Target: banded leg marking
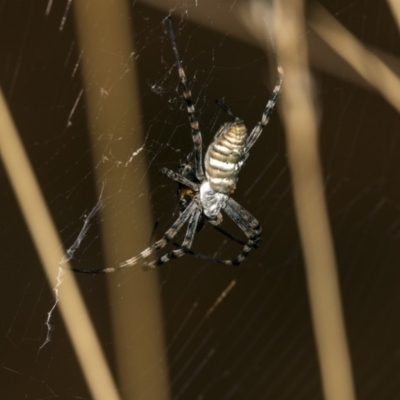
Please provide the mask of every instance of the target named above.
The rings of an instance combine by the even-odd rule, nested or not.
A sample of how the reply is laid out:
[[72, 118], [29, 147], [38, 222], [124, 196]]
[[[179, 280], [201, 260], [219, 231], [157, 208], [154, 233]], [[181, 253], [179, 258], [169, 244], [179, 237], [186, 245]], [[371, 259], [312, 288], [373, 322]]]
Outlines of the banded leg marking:
[[188, 81], [179, 56], [175, 35], [173, 30], [171, 18], [167, 18], [168, 28], [170, 38], [178, 69], [179, 78], [180, 84], [182, 88], [184, 100], [185, 101], [191, 127], [192, 137], [194, 147], [195, 159], [196, 175], [198, 180], [201, 181], [204, 177], [202, 150], [202, 136], [199, 127], [199, 122], [195, 112], [195, 107], [192, 98], [191, 92], [188, 86]]
[[160, 265], [164, 264], [173, 259], [180, 258], [188, 252], [184, 249], [190, 249], [192, 245], [196, 231], [197, 226], [199, 218], [201, 213], [200, 209], [196, 208], [191, 216], [189, 222], [187, 230], [181, 247], [175, 250], [173, 250], [164, 255], [157, 260], [147, 264], [143, 264], [143, 269], [146, 270], [153, 269]]

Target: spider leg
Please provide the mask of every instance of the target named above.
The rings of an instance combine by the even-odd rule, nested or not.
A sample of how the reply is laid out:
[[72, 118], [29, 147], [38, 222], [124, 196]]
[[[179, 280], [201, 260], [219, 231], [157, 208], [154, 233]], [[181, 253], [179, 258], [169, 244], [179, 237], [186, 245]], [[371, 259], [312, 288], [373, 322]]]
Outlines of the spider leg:
[[[211, 261], [227, 265], [240, 265], [244, 260], [252, 249], [254, 249], [258, 247], [260, 241], [262, 229], [258, 221], [246, 210], [230, 197], [224, 209], [224, 211], [246, 235], [248, 239], [239, 255], [234, 260], [226, 260], [214, 258], [209, 258], [209, 261]], [[200, 259], [204, 257], [200, 255]]]
[[260, 241], [262, 229], [258, 221], [246, 210], [230, 197], [223, 210], [247, 236], [247, 242], [243, 243], [243, 249], [236, 258], [232, 260], [216, 258], [192, 251], [189, 247], [182, 249], [187, 253], [197, 258], [216, 263], [239, 266], [244, 260], [252, 249], [254, 249], [258, 247]]
[[167, 19], [167, 25], [170, 38], [178, 69], [179, 78], [180, 84], [183, 90], [183, 95], [187, 110], [191, 127], [195, 158], [196, 176], [199, 181], [202, 181], [204, 177], [202, 154], [202, 136], [199, 127], [199, 122], [195, 112], [195, 107], [192, 98], [191, 92], [188, 86], [187, 78], [181, 63], [176, 42], [176, 40], [172, 25], [172, 21], [169, 16]]
[[241, 121], [241, 119], [234, 115], [230, 108], [224, 103], [222, 101], [218, 100], [216, 100], [215, 103], [226, 113], [235, 121]]
[[161, 172], [166, 175], [171, 179], [195, 191], [198, 191], [199, 187], [199, 185], [193, 182], [179, 174], [174, 172], [173, 171], [166, 168], [161, 168]]
[[260, 242], [262, 230], [260, 225], [256, 218], [235, 201], [231, 198], [229, 198], [225, 207], [224, 211], [246, 235], [248, 239], [239, 255], [234, 260], [227, 260], [215, 259], [216, 262], [228, 265], [240, 265], [244, 260], [252, 249], [257, 248]]
[[246, 142], [246, 159], [250, 150], [257, 140], [261, 134], [263, 130], [268, 123], [271, 115], [273, 111], [282, 88], [283, 78], [283, 71], [282, 67], [278, 64], [277, 68], [278, 76], [272, 93], [269, 99], [262, 115], [261, 121], [258, 122], [249, 135]]
[[181, 246], [177, 249], [169, 252], [158, 259], [150, 263], [143, 265], [143, 269], [146, 270], [153, 269], [160, 265], [164, 264], [173, 259], [181, 257], [187, 253], [187, 249], [190, 249], [192, 245], [201, 212], [201, 208], [195, 208], [190, 218], [188, 226], [184, 239]]
[[74, 268], [73, 271], [81, 273], [95, 274], [106, 273], [111, 273], [127, 268], [131, 267], [137, 264], [140, 260], [148, 257], [155, 251], [163, 248], [167, 243], [173, 239], [185, 223], [189, 218], [199, 207], [198, 202], [194, 199], [182, 213], [170, 228], [166, 232], [161, 239], [156, 242], [144, 250], [136, 256], [129, 259], [115, 267], [112, 267], [104, 269], [95, 269], [83, 270]]
[[227, 237], [232, 240], [241, 245], [245, 245], [245, 242], [237, 238], [228, 232], [218, 226], [212, 225], [212, 227], [223, 235]]

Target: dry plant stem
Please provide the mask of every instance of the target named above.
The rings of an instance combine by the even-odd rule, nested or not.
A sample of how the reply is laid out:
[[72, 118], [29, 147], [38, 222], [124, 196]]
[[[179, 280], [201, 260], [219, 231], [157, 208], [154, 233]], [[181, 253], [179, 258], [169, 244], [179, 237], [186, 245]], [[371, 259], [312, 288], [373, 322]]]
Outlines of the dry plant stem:
[[309, 23], [312, 28], [334, 50], [348, 63], [372, 86], [400, 113], [400, 81], [398, 77], [383, 61], [370, 51], [363, 45], [335, 19], [329, 14], [327, 10], [315, 2]]
[[[65, 274], [61, 276], [62, 284], [58, 287], [59, 295], [58, 308], [64, 321], [82, 369], [91, 394], [94, 399], [120, 399], [95, 332], [72, 274], [60, 270], [59, 264], [65, 254], [59, 237], [31, 166], [3, 96], [0, 90], [0, 154], [31, 235], [46, 275], [49, 285], [52, 289], [56, 288], [58, 273]], [[69, 270], [69, 264], [62, 264], [65, 270]], [[43, 324], [47, 316], [43, 315]], [[47, 345], [51, 347], [51, 342]]]
[[[101, 211], [102, 221], [101, 225], [106, 268], [114, 266], [138, 253], [148, 246], [152, 227], [150, 192], [147, 177], [148, 170], [146, 154], [141, 151], [144, 142], [142, 128], [139, 87], [134, 54], [132, 20], [129, 16], [128, 3], [124, 0], [115, 0], [111, 2], [91, 2], [78, 1], [73, 3], [77, 30], [82, 54], [82, 72], [88, 116], [94, 168], [99, 193], [105, 201]], [[157, 271], [144, 273], [139, 265], [123, 274], [107, 274], [107, 281], [110, 294], [111, 315], [116, 346], [115, 350], [120, 384], [124, 389], [124, 397], [131, 399], [150, 399], [169, 400], [169, 387], [166, 356], [164, 346], [163, 323], [158, 276]], [[105, 279], [101, 275], [96, 279]]]
[[[211, 0], [207, 0], [187, 2], [180, 0], [139, 0], [143, 3], [150, 7], [163, 11], [165, 15], [171, 13], [174, 19], [183, 19], [200, 26], [207, 30], [214, 31], [248, 44], [252, 46], [265, 46], [265, 41], [263, 36], [258, 34], [259, 32], [252, 27], [248, 30], [243, 29], [242, 25], [237, 23], [236, 16], [243, 21], [248, 20], [245, 9], [249, 2], [243, 1], [239, 2], [223, 2]], [[348, 81], [357, 86], [370, 89], [370, 86], [362, 79], [352, 72], [350, 67], [334, 52], [333, 53], [325, 43], [319, 39], [317, 34], [311, 30], [306, 35], [309, 46], [310, 61], [313, 66], [324, 72]], [[375, 53], [390, 66], [395, 71], [400, 75], [400, 59], [391, 54], [375, 48], [371, 45], [370, 50]], [[398, 0], [388, 0], [391, 4], [392, 10], [397, 19], [399, 4]], [[259, 0], [260, 6], [269, 4], [266, 0]]]
[[318, 120], [314, 106], [310, 74], [308, 69], [307, 50], [305, 39], [303, 2], [298, 0], [274, 0], [274, 29], [279, 55], [285, 75], [284, 88], [280, 103], [287, 135], [289, 161], [292, 175], [295, 205], [305, 264], [313, 321], [316, 336], [325, 400], [354, 400], [355, 396], [352, 374], [341, 304], [335, 257], [325, 200], [321, 168], [318, 152], [317, 125]]
[[400, 30], [400, 2], [397, 0], [387, 0], [387, 2], [389, 6], [396, 21], [398, 29]]

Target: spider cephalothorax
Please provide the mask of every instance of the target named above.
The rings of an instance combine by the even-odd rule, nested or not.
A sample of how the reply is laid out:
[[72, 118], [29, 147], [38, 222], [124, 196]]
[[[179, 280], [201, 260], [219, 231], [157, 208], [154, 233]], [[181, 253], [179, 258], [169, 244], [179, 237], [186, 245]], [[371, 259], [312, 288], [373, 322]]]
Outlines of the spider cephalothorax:
[[[247, 256], [250, 251], [258, 246], [261, 238], [261, 227], [257, 220], [246, 210], [230, 197], [235, 191], [239, 173], [248, 156], [251, 149], [268, 123], [282, 86], [283, 78], [282, 68], [278, 64], [277, 68], [278, 76], [275, 86], [259, 121], [249, 134], [242, 120], [238, 119], [222, 102], [216, 102], [234, 121], [226, 123], [221, 126], [207, 150], [203, 161], [202, 150], [202, 137], [199, 127], [199, 123], [185, 73], [180, 60], [172, 25], [171, 19], [167, 18], [167, 26], [178, 70], [179, 80], [189, 119], [193, 144], [193, 156], [180, 165], [177, 173], [164, 167], [161, 172], [179, 184], [178, 190], [180, 209], [179, 217], [166, 232], [161, 239], [137, 255], [114, 267], [101, 270], [79, 270], [86, 273], [101, 272], [106, 273], [133, 266], [142, 261], [144, 269], [149, 269], [189, 253], [196, 233], [208, 222], [214, 225], [219, 225], [222, 220], [222, 211], [243, 231], [247, 238], [242, 250], [236, 258], [229, 260], [207, 257], [208, 260], [229, 265], [239, 265]], [[171, 251], [152, 262], [147, 262], [147, 258], [155, 251], [162, 249], [173, 239], [187, 222], [188, 226], [182, 243], [178, 248]]]

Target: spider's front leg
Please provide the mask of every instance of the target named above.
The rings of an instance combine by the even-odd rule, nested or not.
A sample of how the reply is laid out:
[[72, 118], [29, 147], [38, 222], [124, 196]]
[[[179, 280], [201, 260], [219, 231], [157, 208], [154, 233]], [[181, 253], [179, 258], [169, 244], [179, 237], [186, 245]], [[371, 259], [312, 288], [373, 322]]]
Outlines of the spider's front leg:
[[242, 250], [238, 256], [233, 260], [218, 260], [219, 263], [230, 265], [240, 265], [248, 255], [252, 249], [256, 249], [259, 245], [261, 237], [262, 229], [257, 219], [253, 216], [239, 204], [231, 198], [229, 198], [224, 211], [247, 236], [247, 241], [244, 245]]
[[[162, 238], [136, 256], [129, 259], [122, 263], [114, 269], [123, 269], [137, 264], [140, 260], [148, 258], [154, 251], [157, 251], [165, 247], [176, 235], [182, 227], [195, 211], [197, 207], [197, 203], [193, 200], [184, 211], [180, 215], [171, 227], [165, 233]], [[143, 263], [143, 269], [155, 268], [151, 266], [160, 261], [161, 258], [154, 262], [148, 263], [145, 260]]]
[[[142, 260], [148, 258], [152, 253], [165, 247], [176, 235], [191, 216], [193, 221], [193, 214], [197, 211], [198, 207], [197, 202], [192, 201], [184, 211], [180, 215], [171, 227], [165, 233], [162, 238], [137, 255], [129, 259], [115, 267], [112, 267], [104, 269], [93, 269], [87, 270], [73, 269], [73, 271], [80, 273], [94, 274], [107, 273], [111, 273], [132, 267], [137, 264]], [[159, 262], [161, 258], [156, 261], [148, 264], [145, 261], [143, 267], [145, 269], [153, 268], [153, 264]]]
[[[188, 228], [181, 246], [177, 249], [171, 251], [157, 259], [157, 260], [150, 263], [146, 263], [142, 266], [144, 270], [148, 270], [153, 269], [160, 265], [164, 264], [173, 259], [179, 258], [188, 253], [192, 245], [198, 224], [201, 212], [199, 205], [197, 205], [197, 208], [195, 207], [189, 221]], [[194, 203], [195, 199], [191, 202]]]

